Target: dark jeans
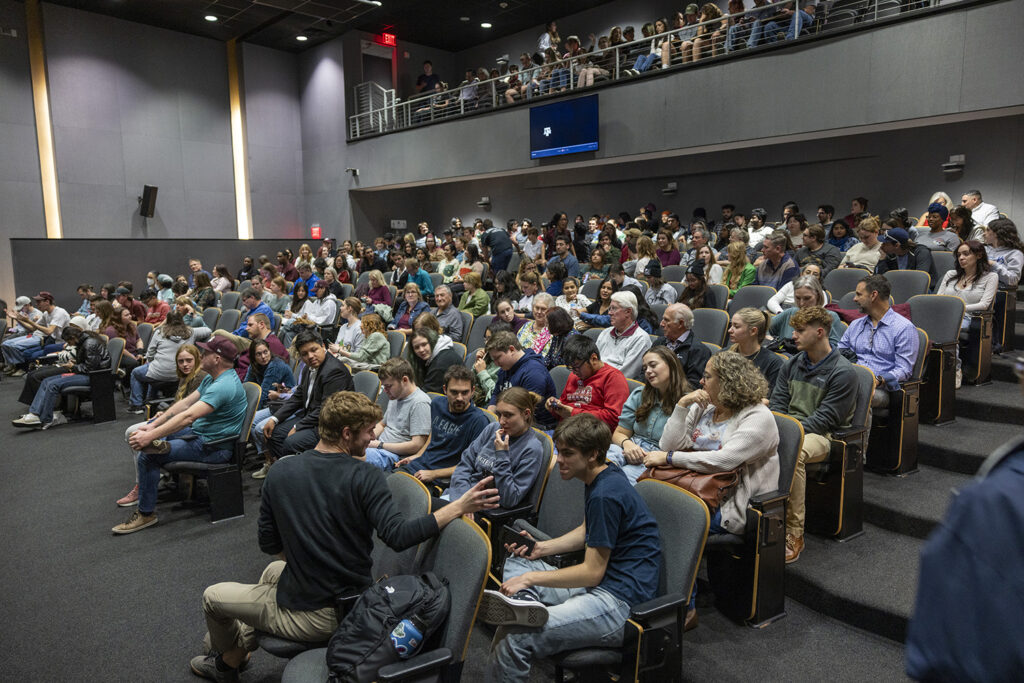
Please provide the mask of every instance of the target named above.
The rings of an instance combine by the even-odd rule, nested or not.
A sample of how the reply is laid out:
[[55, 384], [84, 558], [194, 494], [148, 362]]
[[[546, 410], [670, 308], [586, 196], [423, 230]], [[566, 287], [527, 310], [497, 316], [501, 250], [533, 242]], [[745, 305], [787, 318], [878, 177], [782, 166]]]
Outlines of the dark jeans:
[[26, 405], [31, 405], [39, 388], [44, 380], [49, 377], [59, 375], [68, 371], [55, 365], [51, 365], [36, 369], [28, 373], [25, 377], [25, 381], [20, 395], [18, 401]]
[[268, 442], [271, 457], [274, 461], [284, 456], [301, 453], [314, 447], [319, 441], [318, 429], [299, 429], [289, 437], [288, 432], [297, 424], [305, 414], [304, 412], [276, 425]]

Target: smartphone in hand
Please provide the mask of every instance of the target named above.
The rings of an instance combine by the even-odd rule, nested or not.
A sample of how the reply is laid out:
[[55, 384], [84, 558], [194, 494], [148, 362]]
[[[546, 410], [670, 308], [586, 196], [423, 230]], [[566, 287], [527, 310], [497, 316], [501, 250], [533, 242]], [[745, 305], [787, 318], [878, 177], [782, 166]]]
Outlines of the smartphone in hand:
[[518, 545], [526, 546], [527, 550], [526, 554], [528, 555], [532, 553], [536, 544], [535, 540], [523, 535], [515, 528], [507, 524], [503, 525], [502, 540], [503, 544], [513, 545], [520, 546]]

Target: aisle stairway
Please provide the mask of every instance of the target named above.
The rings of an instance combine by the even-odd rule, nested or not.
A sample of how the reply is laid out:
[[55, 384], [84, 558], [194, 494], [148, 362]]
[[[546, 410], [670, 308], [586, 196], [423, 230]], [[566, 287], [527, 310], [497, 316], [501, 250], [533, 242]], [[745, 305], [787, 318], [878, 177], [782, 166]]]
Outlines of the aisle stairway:
[[[806, 535], [806, 550], [797, 562], [787, 567], [786, 590], [788, 598], [835, 620], [897, 642], [904, 640], [916, 593], [919, 553], [926, 539], [945, 514], [953, 490], [968, 484], [987, 455], [999, 445], [1018, 434], [1024, 419], [1024, 403], [1013, 370], [1015, 351], [993, 357], [991, 382], [984, 386], [963, 386], [956, 394], [956, 421], [942, 426], [919, 425], [919, 471], [904, 477], [890, 477], [866, 472], [864, 479], [864, 535], [844, 543]], [[1016, 314], [1017, 339], [1024, 339], [1024, 309], [1019, 304]]]

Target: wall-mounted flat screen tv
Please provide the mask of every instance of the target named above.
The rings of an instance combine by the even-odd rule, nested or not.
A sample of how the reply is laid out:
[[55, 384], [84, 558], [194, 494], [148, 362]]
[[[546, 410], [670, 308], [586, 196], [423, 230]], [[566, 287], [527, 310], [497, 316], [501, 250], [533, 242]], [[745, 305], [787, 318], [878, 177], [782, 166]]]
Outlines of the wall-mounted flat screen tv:
[[532, 159], [597, 150], [599, 146], [598, 94], [530, 108], [530, 155]]

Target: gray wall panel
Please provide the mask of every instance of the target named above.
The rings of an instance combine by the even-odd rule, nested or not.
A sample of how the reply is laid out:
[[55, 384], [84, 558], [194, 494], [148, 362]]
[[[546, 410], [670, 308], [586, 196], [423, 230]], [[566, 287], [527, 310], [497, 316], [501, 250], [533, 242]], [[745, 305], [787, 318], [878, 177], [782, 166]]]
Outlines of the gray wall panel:
[[184, 230], [175, 230], [170, 236], [194, 238], [237, 238], [237, 228], [235, 220], [234, 192], [210, 192], [198, 190], [189, 190], [184, 193], [182, 205], [187, 212], [181, 223], [186, 226]]
[[282, 238], [293, 239], [300, 239], [308, 234], [306, 227], [297, 221], [296, 216], [300, 215], [302, 197], [292, 194], [254, 193], [252, 197], [252, 208], [254, 216], [262, 216], [259, 226], [254, 225], [254, 238], [259, 239]]
[[110, 185], [124, 187], [125, 181], [125, 161], [121, 133], [114, 131], [92, 129], [85, 135], [81, 134], [81, 130], [57, 126], [54, 130], [54, 139], [60, 182], [90, 185]]
[[1024, 43], [1020, 39], [1020, 29], [1024, 22], [1024, 2], [1012, 2], [980, 7], [972, 11], [966, 20], [963, 29], [964, 40], [963, 81], [960, 91], [961, 104], [963, 108], [985, 108], [1014, 105], [1024, 101], [1024, 80], [1021, 76], [1021, 66], [1024, 62]]
[[217, 192], [231, 195], [233, 201], [234, 187], [233, 167], [230, 144], [213, 144], [201, 142], [183, 141], [181, 145], [182, 153], [182, 167], [184, 175], [184, 190], [191, 191]]
[[0, 177], [0, 181], [27, 181], [39, 183], [39, 160], [35, 126], [31, 123], [0, 123]]

